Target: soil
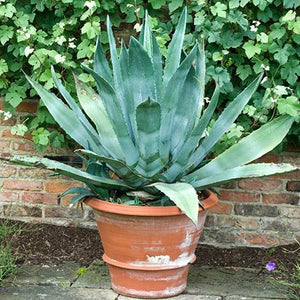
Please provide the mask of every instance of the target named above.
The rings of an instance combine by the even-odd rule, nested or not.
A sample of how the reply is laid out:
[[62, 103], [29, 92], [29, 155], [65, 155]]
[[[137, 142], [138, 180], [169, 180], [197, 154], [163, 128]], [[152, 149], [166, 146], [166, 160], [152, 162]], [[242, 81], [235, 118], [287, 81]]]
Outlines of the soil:
[[[74, 227], [65, 227], [46, 224], [31, 224], [13, 221], [8, 224], [20, 229], [17, 234], [10, 237], [10, 243], [19, 263], [42, 264], [59, 263], [67, 261], [74, 261], [83, 266], [88, 266], [93, 260], [102, 258], [103, 250], [97, 230]], [[237, 267], [260, 268], [265, 269], [265, 265], [270, 261], [282, 264], [288, 270], [292, 271], [295, 265], [300, 258], [300, 247], [297, 243], [293, 245], [275, 247], [270, 249], [246, 247], [226, 248], [217, 248], [212, 246], [202, 245], [198, 246], [196, 253], [197, 259], [196, 264], [201, 265], [221, 267]]]

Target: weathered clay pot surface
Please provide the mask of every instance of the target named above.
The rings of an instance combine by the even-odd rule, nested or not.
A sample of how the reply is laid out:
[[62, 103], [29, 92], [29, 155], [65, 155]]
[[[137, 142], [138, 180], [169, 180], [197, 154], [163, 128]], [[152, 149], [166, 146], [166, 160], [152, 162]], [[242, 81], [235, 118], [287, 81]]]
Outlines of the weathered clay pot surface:
[[[108, 264], [111, 276], [112, 288], [117, 292], [123, 295], [142, 298], [160, 298], [173, 296], [181, 293], [185, 290], [189, 266], [195, 259], [194, 253], [204, 224], [207, 212], [199, 208], [198, 226], [196, 226], [176, 207], [163, 207], [129, 206], [110, 203], [96, 199], [90, 199], [85, 202], [94, 209], [97, 224], [104, 249], [103, 260]], [[203, 201], [204, 207], [208, 210], [218, 202], [216, 195], [207, 190], [208, 197]]]

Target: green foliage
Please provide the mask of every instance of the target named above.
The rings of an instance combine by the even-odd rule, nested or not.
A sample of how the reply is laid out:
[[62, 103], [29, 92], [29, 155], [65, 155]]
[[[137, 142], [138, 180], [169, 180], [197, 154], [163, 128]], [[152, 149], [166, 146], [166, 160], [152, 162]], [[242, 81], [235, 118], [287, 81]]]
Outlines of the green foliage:
[[5, 220], [3, 222], [3, 219], [0, 223], [0, 287], [3, 280], [15, 272], [16, 268], [16, 258], [13, 253], [10, 243], [10, 239], [11, 239], [13, 235], [18, 234], [18, 232], [22, 229], [18, 226], [9, 224], [9, 221]]
[[[69, 0], [59, 1], [21, 1], [11, 0], [0, 3], [0, 95], [5, 96], [6, 104], [4, 109], [13, 111], [25, 97], [35, 97], [35, 92], [25, 81], [21, 69], [50, 90], [54, 85], [49, 67], [54, 64], [59, 70], [59, 75], [70, 91], [75, 91], [70, 68], [78, 72], [80, 81], [93, 85], [94, 81], [91, 75], [82, 72], [79, 66], [82, 61], [88, 65], [92, 62], [96, 38], [99, 34], [105, 52], [108, 48], [108, 36], [103, 24], [107, 15], [111, 15], [111, 22], [118, 40], [122, 38], [127, 42], [129, 33], [136, 35], [141, 26], [141, 20], [146, 8], [150, 15], [149, 21], [152, 27], [162, 53], [166, 55], [166, 50], [183, 6], [187, 4], [188, 22], [184, 42], [184, 49], [189, 51], [199, 38], [204, 37], [207, 56], [207, 84], [206, 93], [209, 98], [212, 93], [212, 79], [219, 82], [223, 100], [230, 101], [250, 82], [252, 73], [260, 73], [264, 66], [268, 80], [258, 90], [250, 104], [254, 108], [252, 114], [243, 113], [237, 121], [240, 131], [232, 132], [223, 138], [223, 147], [227, 147], [235, 143], [241, 130], [246, 134], [265, 122], [275, 114], [291, 114], [291, 104], [292, 100], [294, 115], [297, 105], [291, 96], [299, 102], [300, 84], [298, 79], [300, 75], [300, 21], [299, 12], [300, 0], [214, 0], [210, 1], [200, 0], [185, 1], [181, 0], [168, 0], [148, 1], [135, 0], [115, 1], [109, 0], [99, 1]], [[53, 120], [46, 111], [41, 108], [38, 115], [27, 120], [28, 131], [35, 131], [35, 143], [41, 150], [53, 142], [41, 128], [53, 127]], [[272, 92], [277, 85], [290, 87], [289, 95], [283, 95], [278, 103]], [[69, 143], [67, 138], [59, 138], [55, 145], [60, 147]], [[295, 123], [292, 132], [299, 132], [299, 125]], [[61, 130], [56, 129], [56, 135], [62, 136]], [[265, 88], [270, 89], [271, 93], [265, 95]], [[300, 140], [300, 135], [292, 141]], [[272, 97], [276, 102], [269, 103]], [[265, 96], [264, 102], [260, 100]]]
[[[293, 96], [289, 96], [289, 104], [284, 115], [275, 118], [243, 138], [243, 127], [234, 123], [244, 108], [249, 115], [254, 115], [252, 106], [245, 107], [255, 93], [264, 74], [259, 75], [220, 112], [216, 120], [212, 119], [218, 103], [221, 90], [221, 79], [217, 79], [215, 90], [208, 105], [204, 101], [206, 58], [202, 42], [196, 43], [192, 50], [183, 52], [183, 45], [188, 10], [184, 8], [167, 50], [167, 56], [163, 60], [156, 38], [151, 32], [149, 19], [147, 12], [138, 40], [131, 36], [128, 48], [123, 42], [118, 55], [109, 17], [107, 21], [111, 66], [107, 60], [99, 40], [97, 42], [93, 69], [83, 64], [83, 68], [94, 78], [98, 94], [94, 89], [79, 81], [74, 73], [77, 95], [82, 109], [77, 105], [75, 100], [60, 81], [52, 67], [52, 79], [66, 103], [31, 78], [25, 75], [28, 80], [61, 128], [83, 148], [77, 151], [85, 161], [86, 171], [53, 160], [37, 157], [15, 157], [8, 159], [14, 162], [48, 168], [86, 183], [89, 189], [76, 187], [70, 189], [62, 195], [77, 194], [70, 202], [79, 204], [91, 195], [113, 202], [135, 205], [143, 204], [142, 197], [148, 201], [157, 200], [162, 205], [166, 202], [161, 199], [166, 198], [174, 203], [196, 224], [199, 204], [197, 192], [217, 184], [239, 178], [256, 177], [291, 171], [297, 168], [287, 164], [248, 164], [279, 145], [290, 129], [294, 121], [293, 109], [298, 109], [294, 102]], [[226, 131], [230, 139], [237, 134], [242, 139], [208, 162], [207, 157]], [[51, 132], [43, 128], [39, 128], [33, 138], [41, 138], [38, 144], [46, 144]], [[284, 86], [276, 86], [274, 93], [281, 97], [289, 93]], [[208, 124], [212, 124], [208, 131]]]
[[88, 270], [87, 267], [83, 267], [79, 268], [76, 272], [76, 274], [79, 276], [85, 275], [83, 274], [87, 273]]

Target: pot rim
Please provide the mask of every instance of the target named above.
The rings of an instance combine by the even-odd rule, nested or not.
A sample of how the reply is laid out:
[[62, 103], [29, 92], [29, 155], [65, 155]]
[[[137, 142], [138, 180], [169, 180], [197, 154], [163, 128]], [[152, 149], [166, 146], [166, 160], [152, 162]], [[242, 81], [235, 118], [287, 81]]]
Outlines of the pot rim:
[[[148, 216], [173, 216], [185, 214], [176, 206], [138, 206], [112, 203], [95, 198], [87, 198], [84, 202], [89, 206], [96, 210], [105, 212], [118, 214], [125, 215]], [[203, 194], [208, 197], [201, 201], [202, 204], [206, 210], [210, 209], [218, 203], [218, 199], [215, 193], [209, 190], [203, 190]], [[202, 207], [199, 206], [199, 211], [203, 211]]]

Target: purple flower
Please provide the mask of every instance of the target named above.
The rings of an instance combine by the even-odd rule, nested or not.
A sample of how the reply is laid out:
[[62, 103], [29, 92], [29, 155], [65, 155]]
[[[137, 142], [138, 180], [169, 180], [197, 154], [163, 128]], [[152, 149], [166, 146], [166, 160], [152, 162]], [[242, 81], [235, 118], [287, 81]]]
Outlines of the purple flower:
[[276, 268], [276, 263], [271, 261], [266, 264], [266, 269], [270, 272], [274, 271]]

